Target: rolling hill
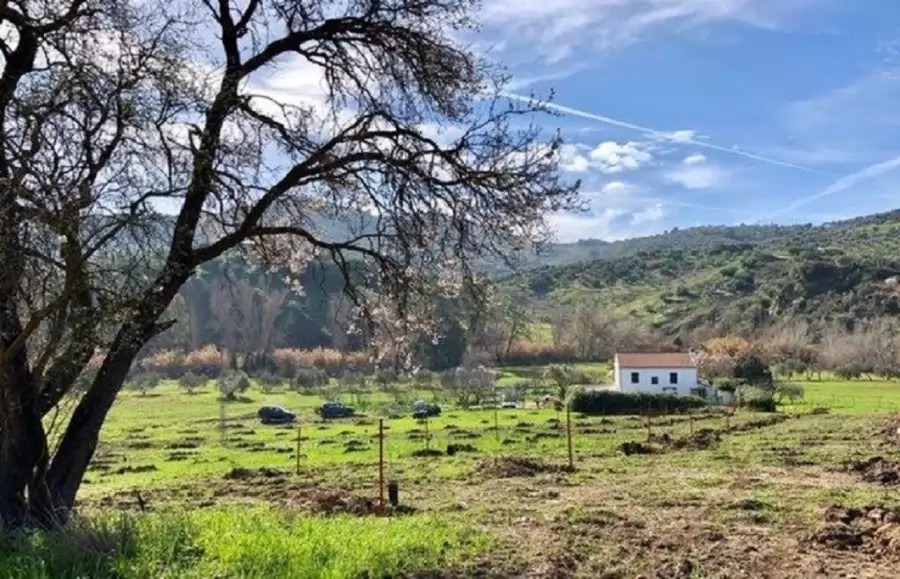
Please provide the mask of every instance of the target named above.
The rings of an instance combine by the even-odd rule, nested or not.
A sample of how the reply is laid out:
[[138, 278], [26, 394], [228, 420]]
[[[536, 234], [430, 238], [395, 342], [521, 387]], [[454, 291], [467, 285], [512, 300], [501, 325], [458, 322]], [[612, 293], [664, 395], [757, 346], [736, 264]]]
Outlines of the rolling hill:
[[537, 258], [547, 264], [527, 272], [523, 277], [535, 300], [564, 306], [580, 299], [594, 299], [599, 307], [649, 323], [673, 336], [700, 326], [732, 330], [747, 330], [787, 317], [852, 324], [854, 320], [900, 313], [900, 210], [823, 225], [703, 227], [672, 231], [659, 235], [610, 243], [588, 241], [552, 247], [548, 253]]

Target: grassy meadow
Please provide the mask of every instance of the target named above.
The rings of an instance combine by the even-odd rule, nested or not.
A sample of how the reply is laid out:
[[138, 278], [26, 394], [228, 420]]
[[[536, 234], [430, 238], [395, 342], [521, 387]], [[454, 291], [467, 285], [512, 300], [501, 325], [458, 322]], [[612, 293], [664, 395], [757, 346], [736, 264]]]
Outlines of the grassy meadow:
[[[112, 411], [80, 496], [80, 511], [87, 529], [64, 537], [33, 536], [26, 549], [0, 549], [0, 577], [632, 577], [833, 576], [852, 571], [857, 576], [886, 576], [900, 551], [838, 550], [809, 539], [822, 524], [826, 506], [900, 505], [893, 483], [873, 482], [846, 468], [850, 460], [877, 457], [900, 462], [900, 446], [886, 442], [882, 431], [891, 411], [900, 406], [900, 384], [863, 380], [849, 382], [805, 381], [805, 399], [775, 415], [716, 409], [690, 416], [572, 416], [574, 470], [569, 472], [565, 414], [546, 408], [446, 410], [426, 423], [378, 409], [394, 400], [383, 392], [367, 395], [364, 416], [322, 422], [314, 412], [322, 398], [281, 389], [264, 393], [254, 386], [242, 401], [220, 404], [213, 381], [196, 394], [186, 394], [169, 381], [146, 394], [123, 392]], [[384, 418], [385, 478], [398, 483], [401, 507], [389, 517], [375, 516], [379, 491], [378, 418]], [[281, 405], [300, 414], [299, 426], [260, 425], [255, 412], [261, 405]], [[502, 380], [513, 381], [528, 375], [528, 369], [506, 368]], [[634, 455], [623, 454], [625, 443], [639, 443]]]

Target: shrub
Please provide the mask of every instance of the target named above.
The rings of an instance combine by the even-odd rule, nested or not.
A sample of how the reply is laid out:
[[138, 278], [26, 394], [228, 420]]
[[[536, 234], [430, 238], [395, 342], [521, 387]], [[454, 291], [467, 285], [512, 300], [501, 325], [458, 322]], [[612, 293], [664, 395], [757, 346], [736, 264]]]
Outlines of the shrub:
[[547, 343], [528, 341], [519, 341], [512, 344], [508, 352], [499, 359], [500, 365], [513, 366], [523, 366], [572, 363], [579, 361], [579, 357], [574, 347], [566, 345], [556, 345]]
[[329, 384], [329, 377], [325, 370], [313, 368], [299, 368], [294, 376], [294, 386], [298, 391], [303, 390], [309, 391], [318, 388], [323, 388]]
[[234, 371], [220, 376], [218, 382], [219, 389], [223, 399], [226, 401], [235, 401], [238, 393], [242, 393], [248, 390], [251, 385], [250, 379], [246, 373], [242, 371]]
[[337, 378], [341, 375], [344, 369], [353, 368], [359, 371], [371, 371], [373, 367], [366, 352], [355, 352], [343, 353], [337, 350], [326, 348], [317, 348], [310, 350], [306, 350], [287, 348], [282, 348], [272, 351], [271, 359], [275, 369], [282, 377], [294, 377], [300, 369], [311, 368], [323, 370], [331, 377]]
[[140, 391], [142, 395], [146, 395], [148, 391], [158, 386], [161, 379], [160, 375], [153, 372], [145, 372], [136, 375], [131, 378], [128, 383], [128, 388], [134, 390]]
[[771, 387], [773, 383], [772, 373], [768, 365], [762, 359], [755, 355], [748, 355], [740, 358], [736, 361], [732, 376], [734, 378], [743, 380], [750, 384], [772, 388]]
[[777, 404], [783, 404], [786, 400], [794, 403], [804, 397], [805, 391], [802, 385], [790, 383], [780, 383], [775, 386], [774, 396]]
[[169, 350], [165, 350], [145, 357], [140, 363], [140, 367], [145, 371], [162, 375], [169, 378], [177, 378], [184, 374], [184, 357], [181, 353]]
[[741, 388], [747, 385], [747, 384], [744, 380], [732, 378], [719, 378], [713, 381], [713, 386], [720, 391], [733, 393], [737, 391]]
[[675, 413], [706, 406], [708, 402], [698, 397], [678, 397], [670, 395], [666, 395], [643, 393], [626, 393], [608, 390], [577, 392], [572, 401], [572, 411], [587, 414], [626, 415], [643, 413], [647, 411]]
[[273, 391], [282, 383], [282, 379], [278, 376], [270, 372], [265, 371], [254, 376], [254, 377], [259, 386], [261, 391], [265, 393], [269, 393]]
[[189, 352], [184, 356], [182, 364], [185, 372], [190, 372], [204, 376], [208, 378], [217, 378], [221, 373], [224, 368], [228, 366], [228, 353], [223, 350], [219, 350], [215, 345], [206, 345], [197, 350]]
[[193, 394], [198, 389], [205, 385], [208, 380], [208, 378], [192, 372], [187, 372], [178, 380], [179, 387], [189, 394]]
[[745, 408], [760, 412], [773, 412], [777, 411], [775, 399], [771, 390], [757, 387], [745, 387], [740, 390], [740, 405]]

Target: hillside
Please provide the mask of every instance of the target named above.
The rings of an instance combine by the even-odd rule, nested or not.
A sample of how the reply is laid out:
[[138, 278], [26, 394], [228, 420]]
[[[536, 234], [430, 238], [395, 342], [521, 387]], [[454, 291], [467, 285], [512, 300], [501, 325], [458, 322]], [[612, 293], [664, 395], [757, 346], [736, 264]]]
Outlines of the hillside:
[[673, 335], [701, 326], [747, 330], [787, 316], [849, 323], [856, 319], [900, 313], [900, 290], [891, 278], [900, 274], [900, 211], [815, 226], [769, 226], [707, 227], [678, 230], [661, 235], [606, 244], [579, 243], [553, 247], [557, 260], [584, 255], [586, 246], [595, 257], [590, 261], [540, 267], [524, 275], [535, 299], [552, 304], [565, 305], [588, 295], [610, 311], [642, 320]]

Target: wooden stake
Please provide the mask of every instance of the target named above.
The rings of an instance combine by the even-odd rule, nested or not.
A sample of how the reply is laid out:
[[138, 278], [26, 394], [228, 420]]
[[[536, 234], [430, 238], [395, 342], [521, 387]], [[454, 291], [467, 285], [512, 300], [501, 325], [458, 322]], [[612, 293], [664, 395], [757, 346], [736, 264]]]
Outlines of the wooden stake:
[[385, 511], [385, 497], [384, 474], [384, 433], [383, 424], [384, 420], [382, 417], [379, 421], [379, 510], [382, 515]]
[[574, 464], [573, 445], [571, 423], [571, 415], [570, 408], [571, 404], [569, 401], [566, 405], [566, 421], [567, 429], [568, 449], [568, 453], [569, 469], [574, 471]]
[[495, 398], [494, 416], [495, 428], [495, 437], [498, 442], [499, 440], [499, 409]]
[[693, 413], [689, 412], [689, 416], [690, 434], [693, 435], [694, 433], [694, 420]]
[[428, 416], [424, 417], [425, 438], [426, 450], [430, 449], [430, 442], [429, 423]]
[[300, 473], [300, 462], [301, 440], [301, 427], [298, 421], [297, 433], [296, 448], [296, 463], [295, 467], [296, 467], [295, 471], [298, 476]]

